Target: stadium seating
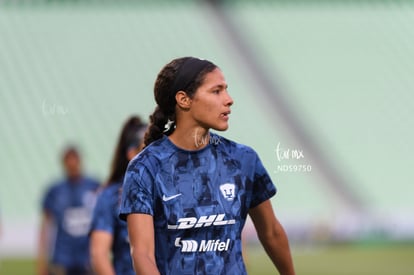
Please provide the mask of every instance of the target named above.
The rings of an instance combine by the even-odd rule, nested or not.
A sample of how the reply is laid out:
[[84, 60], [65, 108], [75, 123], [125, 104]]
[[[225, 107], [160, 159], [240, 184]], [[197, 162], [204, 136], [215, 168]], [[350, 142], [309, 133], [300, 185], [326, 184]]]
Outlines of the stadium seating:
[[[61, 174], [59, 156], [64, 144], [77, 143], [84, 153], [85, 170], [103, 179], [107, 176], [110, 158], [119, 128], [129, 114], [138, 114], [147, 119], [154, 107], [152, 88], [156, 74], [167, 61], [180, 56], [199, 56], [216, 62], [225, 73], [235, 104], [232, 111], [229, 130], [224, 136], [249, 145], [257, 150], [278, 188], [278, 194], [273, 200], [276, 212], [293, 232], [296, 224], [334, 224], [339, 214], [345, 216], [350, 206], [340, 200], [341, 196], [323, 176], [325, 167], [316, 160], [322, 156], [343, 180], [348, 189], [357, 194], [367, 211], [376, 216], [382, 214], [403, 220], [414, 210], [411, 195], [414, 191], [410, 169], [410, 150], [414, 132], [410, 128], [413, 115], [412, 80], [414, 51], [412, 47], [414, 12], [412, 5], [393, 5], [380, 1], [373, 4], [339, 1], [330, 4], [324, 1], [242, 1], [225, 1], [224, 11], [253, 54], [250, 60], [262, 68], [277, 89], [273, 92], [286, 100], [286, 106], [297, 119], [298, 125], [291, 126], [285, 117], [269, 106], [277, 106], [263, 92], [257, 76], [246, 70], [247, 63], [237, 55], [240, 48], [216, 19], [213, 7], [199, 1], [20, 1], [7, 1], [0, 4], [0, 115], [2, 151], [0, 163], [4, 180], [0, 186], [1, 222], [29, 222], [28, 228], [33, 229], [37, 222], [42, 193], [49, 182]], [[278, 159], [277, 149], [302, 151], [305, 158], [284, 160]], [[296, 126], [315, 142], [316, 151], [310, 151], [297, 135]], [[312, 171], [281, 171], [289, 165], [308, 165]]]

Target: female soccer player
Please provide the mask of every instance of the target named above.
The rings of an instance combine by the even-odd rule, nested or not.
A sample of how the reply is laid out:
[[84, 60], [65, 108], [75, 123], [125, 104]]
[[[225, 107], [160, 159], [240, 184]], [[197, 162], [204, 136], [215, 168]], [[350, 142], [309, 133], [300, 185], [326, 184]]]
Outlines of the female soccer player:
[[210, 129], [221, 131], [227, 130], [230, 111], [233, 101], [227, 91], [227, 84], [221, 70], [211, 62], [191, 57], [186, 57], [172, 60], [159, 73], [155, 83], [154, 92], [157, 105], [154, 112], [150, 117], [150, 125], [145, 138], [146, 148], [130, 162], [124, 181], [120, 217], [127, 220], [133, 262], [136, 274], [247, 274], [242, 255], [241, 233], [248, 213], [254, 223], [260, 240], [280, 274], [289, 275], [294, 274], [294, 270], [286, 234], [275, 216], [269, 199], [276, 193], [276, 189], [256, 153], [251, 148], [234, 142], [210, 132]]
[[64, 152], [62, 160], [66, 175], [64, 179], [53, 184], [46, 193], [42, 205], [42, 214], [41, 228], [39, 236], [38, 267], [37, 271], [39, 275], [88, 275], [92, 274], [89, 255], [89, 238], [88, 234], [91, 221], [93, 208], [95, 203], [96, 195], [99, 184], [96, 180], [83, 175], [81, 164], [81, 158], [77, 149], [73, 147], [68, 147]]
[[142, 149], [146, 125], [142, 123], [140, 118], [136, 116], [131, 116], [125, 123], [119, 137], [112, 161], [112, 165], [109, 178], [105, 187], [99, 197], [94, 211], [91, 230], [91, 241], [90, 246], [92, 265], [94, 270], [97, 275], [131, 275], [135, 274], [132, 263], [126, 222], [118, 218], [121, 195], [121, 190], [123, 178], [129, 161]]

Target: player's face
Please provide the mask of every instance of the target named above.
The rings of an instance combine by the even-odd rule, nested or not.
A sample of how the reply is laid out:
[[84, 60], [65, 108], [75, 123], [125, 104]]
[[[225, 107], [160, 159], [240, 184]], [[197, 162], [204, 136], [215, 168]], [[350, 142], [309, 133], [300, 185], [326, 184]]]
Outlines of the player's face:
[[75, 154], [69, 154], [65, 157], [64, 162], [64, 166], [66, 173], [69, 178], [77, 178], [80, 176], [81, 172], [81, 164], [79, 156]]
[[228, 87], [223, 74], [220, 69], [217, 68], [206, 75], [202, 84], [195, 93], [192, 99], [190, 111], [193, 118], [199, 126], [208, 129], [210, 128], [221, 131], [227, 130], [230, 111], [230, 106], [234, 103], [227, 90]]

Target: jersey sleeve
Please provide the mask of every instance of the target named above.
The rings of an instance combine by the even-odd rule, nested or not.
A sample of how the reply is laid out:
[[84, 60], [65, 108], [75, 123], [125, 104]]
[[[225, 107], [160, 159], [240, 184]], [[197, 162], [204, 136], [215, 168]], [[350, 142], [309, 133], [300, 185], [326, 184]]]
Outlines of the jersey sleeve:
[[97, 202], [94, 209], [91, 227], [91, 232], [96, 230], [100, 230], [108, 232], [112, 234], [114, 232], [115, 222], [115, 218], [113, 215], [113, 210], [112, 199], [106, 194], [108, 194], [105, 189], [98, 197]]
[[130, 165], [127, 171], [124, 179], [121, 203], [119, 215], [120, 219], [126, 220], [127, 215], [133, 213], [140, 213], [145, 214], [154, 215], [154, 180], [148, 169], [144, 165], [139, 164]]
[[53, 195], [55, 187], [53, 186], [46, 190], [46, 191], [42, 200], [42, 204], [41, 205], [42, 209], [40, 209], [44, 212], [52, 212], [53, 210]]
[[250, 208], [252, 208], [269, 199], [275, 195], [277, 191], [275, 186], [272, 181], [269, 175], [263, 165], [259, 157], [256, 154], [255, 172], [254, 170], [253, 183], [252, 198]]

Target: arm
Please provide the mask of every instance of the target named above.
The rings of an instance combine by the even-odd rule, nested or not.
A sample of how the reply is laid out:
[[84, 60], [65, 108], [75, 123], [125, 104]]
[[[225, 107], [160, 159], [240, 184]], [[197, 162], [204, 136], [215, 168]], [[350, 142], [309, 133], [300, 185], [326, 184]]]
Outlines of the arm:
[[136, 213], [127, 215], [128, 232], [130, 241], [131, 253], [134, 269], [137, 275], [158, 275], [160, 274], [157, 267], [155, 259], [154, 228], [153, 217], [149, 215], [145, 214], [134, 214]]
[[114, 269], [110, 259], [110, 254], [111, 248], [113, 241], [113, 236], [108, 232], [100, 230], [94, 230], [91, 234], [90, 249], [91, 257], [91, 261], [94, 272], [98, 275], [115, 275]]
[[267, 253], [278, 270], [281, 275], [294, 275], [295, 273], [292, 259], [289, 247], [287, 236], [282, 226], [276, 218], [274, 214], [270, 200], [266, 200], [266, 201], [251, 209], [250, 209], [249, 213], [255, 226], [259, 239]]
[[48, 249], [49, 241], [49, 231], [52, 221], [52, 217], [49, 213], [45, 211], [42, 215], [39, 236], [38, 244], [37, 263], [37, 274], [40, 275], [46, 275], [48, 274], [47, 269], [48, 271], [48, 257], [49, 253]]

